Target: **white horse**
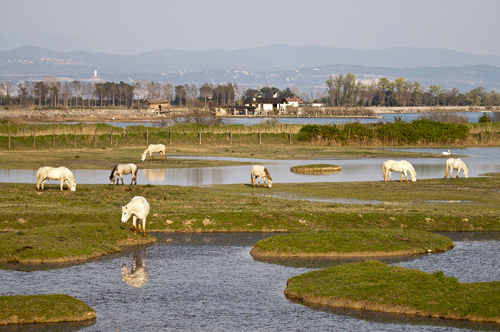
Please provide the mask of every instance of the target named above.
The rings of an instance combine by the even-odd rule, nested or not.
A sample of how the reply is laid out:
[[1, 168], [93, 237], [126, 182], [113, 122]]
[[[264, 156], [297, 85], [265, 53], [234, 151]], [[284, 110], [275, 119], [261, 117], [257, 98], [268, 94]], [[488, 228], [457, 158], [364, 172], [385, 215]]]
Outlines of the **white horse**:
[[466, 178], [468, 178], [468, 169], [464, 162], [460, 159], [449, 158], [446, 162], [445, 176], [444, 177], [445, 179], [448, 175], [448, 171], [451, 179], [452, 179], [452, 171], [456, 168], [457, 172], [456, 178], [459, 178], [459, 174], [460, 170], [463, 170], [464, 176]]
[[153, 153], [160, 153], [161, 157], [160, 160], [162, 160], [164, 156], [166, 162], [167, 160], [166, 153], [166, 149], [165, 145], [161, 144], [151, 144], [143, 151], [141, 161], [145, 161], [147, 153], [149, 153], [150, 158], [149, 159], [150, 162], [151, 160], [155, 161]]
[[124, 184], [123, 179], [123, 175], [132, 174], [132, 180], [131, 185], [135, 183], [136, 185], [137, 183], [136, 179], [138, 168], [135, 164], [132, 163], [128, 164], [119, 164], [113, 169], [109, 178], [112, 185], [115, 181], [115, 176], [116, 178], [116, 182], [117, 186], [121, 177], [122, 185]]
[[132, 270], [129, 269], [126, 264], [123, 264], [121, 269], [122, 273], [122, 280], [128, 284], [136, 288], [140, 288], [140, 287], [144, 286], [149, 279], [149, 272], [146, 266], [145, 261], [145, 249], [143, 255], [144, 257], [141, 257], [141, 253], [137, 251], [134, 252], [133, 257], [133, 261]]
[[46, 166], [44, 167], [40, 167], [37, 172], [37, 176], [36, 189], [39, 190], [41, 185], [41, 190], [44, 191], [44, 185], [47, 180], [60, 180], [60, 190], [63, 190], [63, 184], [66, 183], [68, 187], [68, 189], [72, 191], [76, 191], [76, 182], [74, 177], [72, 173], [68, 168], [64, 167], [53, 168], [53, 167]]
[[446, 153], [446, 151], [441, 153], [443, 154], [441, 155], [450, 155], [451, 153], [449, 149]]
[[401, 183], [404, 175], [406, 177], [406, 182], [410, 182], [408, 180], [407, 172], [410, 172], [411, 176], [412, 182], [416, 182], [416, 172], [411, 164], [405, 160], [400, 161], [388, 160], [383, 163], [383, 170], [384, 182], [386, 182], [387, 173], [389, 176], [390, 180], [392, 183], [391, 171], [402, 173], [400, 180]]
[[148, 201], [144, 197], [140, 196], [135, 196], [127, 205], [122, 207], [122, 223], [126, 223], [131, 216], [133, 217], [133, 221], [134, 233], [141, 232], [140, 226], [137, 222], [137, 220], [141, 220], [144, 234], [144, 238], [146, 235], [146, 218], [149, 214], [150, 208]]
[[266, 179], [267, 181], [267, 187], [270, 188], [272, 187], [272, 182], [273, 180], [269, 172], [265, 166], [254, 165], [251, 170], [251, 182], [254, 188], [255, 188], [255, 184], [258, 176], [259, 180], [257, 186], [258, 188], [260, 185], [261, 178], [263, 178], [264, 184], [265, 186], [266, 184]]

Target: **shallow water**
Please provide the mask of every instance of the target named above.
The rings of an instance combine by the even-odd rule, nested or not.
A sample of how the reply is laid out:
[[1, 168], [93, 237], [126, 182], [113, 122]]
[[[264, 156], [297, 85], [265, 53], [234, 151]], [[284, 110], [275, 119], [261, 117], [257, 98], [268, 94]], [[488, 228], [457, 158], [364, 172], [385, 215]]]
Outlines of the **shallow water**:
[[[198, 331], [202, 330], [219, 331], [290, 331], [445, 331], [498, 330], [498, 325], [478, 324], [372, 313], [352, 310], [331, 310], [323, 308], [314, 308], [291, 302], [283, 296], [287, 278], [312, 270], [310, 268], [289, 266], [257, 262], [248, 253], [255, 242], [272, 234], [168, 234], [158, 236], [158, 244], [140, 248], [81, 265], [55, 270], [45, 270], [28, 272], [0, 270], [0, 295], [65, 293], [80, 299], [96, 309], [98, 317], [94, 325], [81, 327], [81, 331], [129, 331], [133, 329], [144, 331]], [[442, 270], [464, 281], [499, 280], [499, 269], [493, 258], [500, 248], [499, 234], [484, 241], [456, 241], [457, 249], [443, 254], [425, 256], [395, 263], [404, 266], [413, 267], [420, 266], [427, 271]], [[138, 265], [138, 258], [144, 260], [148, 278], [143, 278], [142, 287], [133, 287], [122, 278], [122, 264], [131, 269], [135, 258]], [[21, 330], [74, 331], [76, 327], [60, 324], [55, 328], [26, 325]], [[1, 327], [0, 330], [16, 330], [9, 327]], [[492, 257], [485, 260], [479, 257]]]
[[[352, 122], [369, 123], [376, 123], [380, 121], [389, 122], [394, 122], [395, 117], [401, 117], [402, 121], [410, 122], [417, 119], [421, 116], [421, 113], [383, 113], [381, 114], [373, 114], [376, 116], [380, 116], [382, 118], [340, 118], [318, 117], [313, 116], [304, 118], [279, 118], [279, 121], [284, 124], [318, 124], [322, 125], [331, 124], [340, 124]], [[231, 124], [254, 125], [273, 118], [225, 118], [226, 123]], [[163, 124], [159, 121], [151, 122], [140, 121], [136, 122], [100, 122], [124, 128], [131, 125], [143, 125], [149, 127], [161, 126]], [[457, 112], [458, 115], [467, 117], [470, 123], [478, 123], [479, 117], [483, 115], [483, 112]], [[75, 124], [79, 122], [70, 122], [68, 123]]]
[[[274, 160], [222, 157], [191, 157], [183, 156], [177, 158], [192, 159], [223, 160], [233, 160], [266, 165], [276, 183], [340, 182], [363, 181], [379, 181], [383, 180], [382, 171], [382, 163], [388, 158], [332, 159], [302, 160]], [[219, 184], [230, 184], [249, 183], [250, 166], [205, 167], [199, 168], [144, 169], [140, 166], [149, 163], [137, 161], [139, 170], [137, 184], [196, 186]], [[451, 155], [463, 155], [471, 157], [463, 158], [468, 167], [470, 177], [490, 172], [500, 172], [500, 148], [469, 148], [453, 150]], [[444, 177], [445, 159], [441, 158], [405, 158], [413, 165], [417, 173], [417, 179], [440, 178]], [[336, 164], [343, 168], [341, 173], [316, 175], [310, 174], [299, 174], [291, 172], [290, 168], [297, 165], [320, 164]], [[72, 170], [78, 183], [89, 184], [98, 184], [109, 183], [109, 177], [111, 170]], [[36, 170], [0, 170], [0, 182], [27, 183], [36, 183]], [[442, 149], [396, 149], [404, 151], [436, 153], [440, 154]], [[124, 183], [130, 183], [132, 177], [128, 174], [124, 179]], [[393, 173], [393, 180], [399, 180], [401, 173]], [[47, 181], [47, 184], [58, 184], [60, 181]]]

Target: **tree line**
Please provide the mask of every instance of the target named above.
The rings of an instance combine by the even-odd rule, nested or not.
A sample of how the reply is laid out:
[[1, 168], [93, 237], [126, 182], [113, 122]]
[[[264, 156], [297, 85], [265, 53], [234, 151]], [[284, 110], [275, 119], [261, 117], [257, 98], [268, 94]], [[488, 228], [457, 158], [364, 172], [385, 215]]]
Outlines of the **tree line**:
[[331, 75], [325, 83], [326, 88], [309, 87], [309, 91], [303, 91], [297, 87], [281, 89], [267, 86], [246, 89], [243, 85], [233, 83], [217, 84], [205, 83], [198, 86], [191, 84], [177, 85], [166, 83], [140, 80], [132, 84], [122, 82], [83, 82], [76, 80], [69, 82], [62, 82], [53, 77], [47, 77], [42, 81], [26, 81], [16, 84], [10, 80], [0, 83], [0, 105], [13, 105], [37, 107], [139, 107], [145, 100], [163, 98], [169, 100], [172, 105], [201, 107], [212, 107], [226, 105], [242, 105], [246, 98], [263, 97], [275, 97], [289, 98], [298, 97], [307, 102], [321, 103], [327, 106], [345, 107], [386, 106], [500, 106], [500, 93], [477, 87], [463, 94], [456, 88], [447, 89], [438, 85], [430, 85], [427, 89], [418, 83], [399, 77], [392, 81], [385, 77], [365, 84], [352, 73], [347, 74]]
[[474, 106], [500, 106], [500, 94], [493, 90], [489, 92], [484, 87], [478, 87], [471, 90], [466, 93], [462, 93], [456, 88], [447, 89], [437, 85], [431, 85], [426, 89], [417, 82], [413, 82], [402, 77], [397, 78], [392, 81], [384, 77], [377, 81], [372, 81], [366, 84], [356, 79], [355, 75], [350, 73], [332, 76], [332, 74], [326, 82], [327, 87], [325, 96], [323, 98], [323, 103], [333, 106], [346, 106], [350, 107], [363, 106]]

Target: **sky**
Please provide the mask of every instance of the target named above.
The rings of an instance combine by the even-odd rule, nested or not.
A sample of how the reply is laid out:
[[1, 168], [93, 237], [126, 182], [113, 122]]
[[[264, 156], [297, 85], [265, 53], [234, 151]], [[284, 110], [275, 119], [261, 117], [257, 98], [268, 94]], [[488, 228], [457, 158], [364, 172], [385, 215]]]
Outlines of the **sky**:
[[93, 52], [102, 52], [114, 54], [137, 54], [148, 51], [165, 49], [188, 50], [231, 50], [258, 47], [277, 43], [295, 46], [317, 45], [329, 47], [362, 50], [384, 49], [399, 46], [422, 48], [441, 48], [481, 55], [500, 55], [499, 35], [500, 31], [500, 1], [496, 0], [321, 0], [255, 0], [251, 1], [231, 0], [194, 1], [190, 0], [87, 0], [83, 1], [61, 0], [1, 0], [2, 16], [0, 23], [0, 34], [44, 34], [69, 36], [77, 41], [75, 47], [86, 47]]

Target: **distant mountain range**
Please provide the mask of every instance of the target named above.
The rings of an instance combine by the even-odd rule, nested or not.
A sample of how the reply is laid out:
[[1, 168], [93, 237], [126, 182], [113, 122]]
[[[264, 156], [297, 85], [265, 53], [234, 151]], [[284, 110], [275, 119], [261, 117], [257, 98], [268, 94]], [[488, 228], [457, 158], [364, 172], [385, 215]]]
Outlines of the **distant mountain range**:
[[34, 46], [25, 46], [6, 51], [0, 52], [0, 82], [9, 79], [19, 81], [30, 79], [41, 79], [45, 76], [54, 76], [60, 78], [85, 80], [90, 78], [97, 69], [98, 76], [107, 80], [131, 82], [143, 79], [181, 84], [224, 83], [237, 83], [252, 87], [266, 84], [282, 88], [289, 86], [297, 86], [302, 89], [313, 86], [324, 87], [329, 75], [351, 72], [361, 79], [370, 80], [385, 77], [392, 79], [401, 77], [418, 82], [423, 85], [438, 84], [448, 88], [455, 87], [463, 91], [467, 91], [477, 86], [482, 86], [488, 89], [500, 89], [500, 56], [493, 55], [483, 56], [436, 48], [421, 49], [406, 47], [397, 47], [383, 50], [361, 51], [347, 49], [316, 46], [289, 46], [276, 44], [268, 46], [230, 51], [221, 50], [203, 51], [182, 51], [169, 49], [147, 52], [136, 55], [120, 55], [79, 51], [64, 53]]

